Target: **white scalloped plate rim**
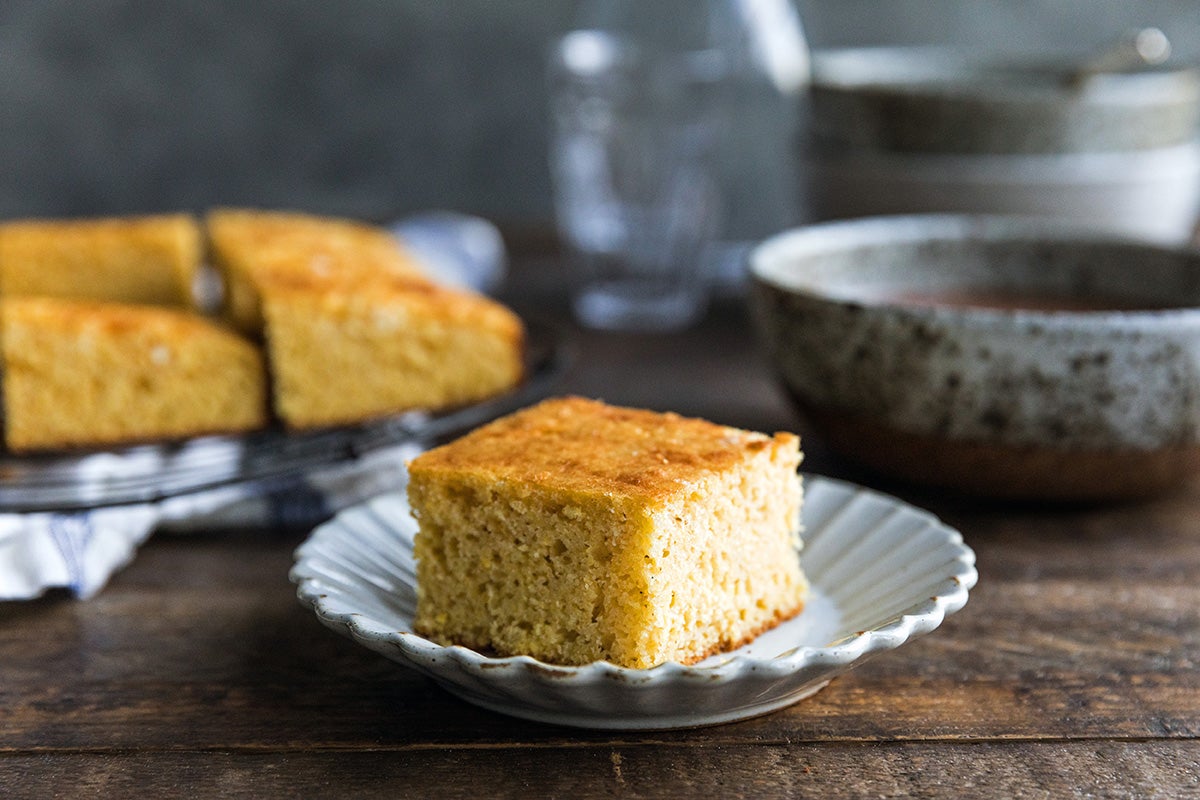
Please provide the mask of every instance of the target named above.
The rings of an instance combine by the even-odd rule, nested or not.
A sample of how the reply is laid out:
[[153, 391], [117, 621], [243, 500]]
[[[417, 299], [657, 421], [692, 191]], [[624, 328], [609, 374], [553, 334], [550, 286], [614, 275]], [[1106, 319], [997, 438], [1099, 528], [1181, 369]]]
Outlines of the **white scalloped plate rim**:
[[[814, 590], [807, 610], [791, 623], [803, 623], [806, 614], [837, 614], [843, 628], [847, 613], [821, 582], [833, 572], [854, 574], [854, 558], [862, 557], [869, 544], [903, 552], [904, 560], [874, 562], [861, 583], [880, 593], [870, 576], [881, 572], [890, 591], [857, 607], [858, 619], [873, 620], [841, 632], [826, 644], [797, 644], [767, 658], [745, 654], [758, 643], [687, 666], [671, 662], [641, 671], [601, 661], [582, 666], [552, 665], [527, 656], [492, 658], [462, 646], [442, 646], [411, 631], [411, 610], [385, 606], [403, 595], [410, 606], [416, 597], [411, 560], [411, 536], [415, 530], [402, 491], [386, 494], [344, 511], [316, 529], [298, 549], [290, 575], [301, 603], [313, 609], [322, 624], [387, 657], [420, 671], [465, 700], [499, 712], [535, 720], [589, 728], [664, 729], [717, 724], [769, 713], [813, 694], [839, 674], [871, 657], [933, 630], [966, 603], [977, 578], [974, 554], [958, 532], [930, 514], [891, 496], [836, 479], [806, 474], [804, 565]], [[772, 636], [786, 635], [786, 622]]]

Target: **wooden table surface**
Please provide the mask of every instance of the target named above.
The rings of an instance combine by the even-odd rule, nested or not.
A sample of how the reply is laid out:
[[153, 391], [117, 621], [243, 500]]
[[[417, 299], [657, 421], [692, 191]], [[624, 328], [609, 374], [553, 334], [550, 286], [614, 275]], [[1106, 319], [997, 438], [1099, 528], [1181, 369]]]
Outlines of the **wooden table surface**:
[[[0, 797], [164, 796], [409, 797], [759, 797], [812, 796], [1167, 797], [1200, 795], [1200, 488], [1144, 505], [1078, 509], [1009, 507], [942, 497], [857, 475], [822, 452], [819, 432], [805, 429], [770, 378], [739, 303], [723, 302], [700, 326], [681, 334], [645, 336], [577, 332], [578, 361], [559, 388], [619, 403], [669, 409], [759, 430], [801, 429], [809, 456], [807, 469], [870, 483], [930, 509], [959, 529], [977, 553], [980, 579], [967, 606], [931, 634], [861, 665], [808, 700], [768, 716], [718, 727], [663, 733], [590, 732], [511, 719], [467, 705], [423, 678], [325, 629], [297, 600], [286, 574], [305, 531], [225, 531], [153, 538], [100, 595], [83, 603], [57, 593], [32, 602], [0, 604]], [[537, 281], [511, 299], [523, 311], [567, 317], [536, 291]]]

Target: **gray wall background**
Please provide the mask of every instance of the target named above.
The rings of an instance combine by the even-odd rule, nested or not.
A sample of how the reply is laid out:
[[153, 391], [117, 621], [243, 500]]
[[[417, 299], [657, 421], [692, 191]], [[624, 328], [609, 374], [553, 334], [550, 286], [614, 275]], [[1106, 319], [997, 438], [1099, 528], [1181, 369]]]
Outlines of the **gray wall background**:
[[[0, 217], [200, 209], [216, 204], [283, 206], [383, 219], [414, 210], [442, 206], [482, 214], [509, 226], [540, 227], [551, 221], [543, 66], [548, 40], [568, 27], [578, 4], [573, 0], [102, 0], [0, 0]], [[801, 0], [797, 3], [812, 47], [888, 43], [957, 43], [997, 52], [1078, 51], [1104, 42], [1129, 26], [1155, 24], [1167, 31], [1181, 61], [1200, 62], [1200, 4], [1194, 0]], [[747, 157], [744, 162], [767, 182], [778, 174], [772, 160]], [[775, 203], [768, 191], [760, 202]]]

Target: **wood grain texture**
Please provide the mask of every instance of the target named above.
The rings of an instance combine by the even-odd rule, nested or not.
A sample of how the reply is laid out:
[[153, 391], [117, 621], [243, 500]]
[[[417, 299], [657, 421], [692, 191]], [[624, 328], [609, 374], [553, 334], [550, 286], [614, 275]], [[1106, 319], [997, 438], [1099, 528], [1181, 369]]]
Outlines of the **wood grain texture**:
[[[60, 598], [3, 607], [0, 623], [4, 749], [136, 747], [272, 747], [302, 740], [324, 747], [525, 740], [535, 744], [562, 739], [565, 730], [513, 721], [465, 705], [418, 676], [326, 630], [296, 600], [286, 576], [296, 538], [244, 535], [156, 538], [106, 592], [84, 604]], [[1052, 580], [989, 579], [989, 562], [1003, 575], [1010, 548], [979, 544], [982, 579], [967, 608], [934, 633], [863, 665], [811, 699], [777, 714], [732, 726], [657, 736], [717, 742], [744, 735], [775, 741], [931, 740], [964, 738], [1191, 737], [1200, 725], [1200, 585], [1165, 581], [1114, 587], [1107, 576], [1091, 579], [1086, 559]], [[572, 734], [593, 741], [616, 739], [606, 734]]]
[[1142, 743], [1112, 742], [977, 744], [883, 743], [827, 746], [800, 744], [739, 744], [704, 748], [651, 745], [569, 746], [551, 748], [481, 747], [430, 750], [330, 752], [195, 752], [0, 756], [0, 792], [6, 796], [186, 797], [191, 799], [240, 797], [473, 798], [665, 798], [704, 797], [773, 799], [809, 796], [833, 799], [870, 797], [1175, 798], [1199, 791], [1200, 744], [1190, 741]]
[[[0, 604], [0, 796], [363, 796], [783, 797], [809, 793], [825, 796], [1172, 797], [1200, 789], [1200, 487], [1148, 504], [1103, 508], [1008, 507], [947, 497], [872, 480], [840, 463], [807, 435], [808, 469], [869, 482], [930, 510], [960, 529], [977, 554], [981, 579], [967, 606], [930, 635], [863, 664], [810, 699], [766, 717], [720, 727], [661, 733], [586, 732], [511, 719], [467, 705], [419, 676], [325, 629], [297, 600], [286, 576], [302, 532], [249, 531], [153, 538], [104, 592], [84, 603], [57, 594], [29, 603]], [[728, 308], [688, 334], [652, 337], [580, 333], [580, 360], [561, 389], [768, 431], [801, 426], [757, 356], [742, 312]]]

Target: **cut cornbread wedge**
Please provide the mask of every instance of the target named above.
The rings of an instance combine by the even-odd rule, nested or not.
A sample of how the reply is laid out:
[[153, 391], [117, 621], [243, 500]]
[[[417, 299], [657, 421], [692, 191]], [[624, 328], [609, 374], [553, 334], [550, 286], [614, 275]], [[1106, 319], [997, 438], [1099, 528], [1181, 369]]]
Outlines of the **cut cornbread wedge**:
[[41, 298], [5, 298], [0, 301], [0, 348], [3, 358], [3, 393], [5, 440], [11, 451], [64, 449], [250, 430], [267, 424], [265, 376], [260, 351], [242, 337], [206, 319], [180, 311], [141, 306]]
[[801, 457], [798, 438], [786, 432], [768, 436], [675, 415], [615, 407], [574, 397], [549, 400], [484, 426], [454, 442], [423, 454], [411, 462], [408, 496], [420, 529], [415, 539], [418, 597], [415, 630], [443, 644], [458, 644], [506, 656], [525, 654], [550, 663], [576, 665], [601, 660], [642, 669], [671, 660], [687, 664], [738, 646], [802, 610], [808, 592], [797, 554], [801, 490], [797, 469]]
[[202, 238], [196, 221], [186, 214], [138, 217], [65, 220], [25, 220], [0, 223], [0, 293], [4, 296], [44, 296], [185, 307], [193, 306], [193, 286], [202, 256]]
[[503, 306], [479, 295], [436, 286], [424, 280], [379, 273], [363, 277], [317, 271], [303, 274], [289, 269], [276, 272], [265, 271], [255, 276], [266, 325], [266, 344], [273, 380], [275, 412], [288, 427], [296, 429], [344, 424], [414, 409], [442, 409], [472, 403], [504, 392], [522, 380], [524, 329], [518, 317]]
[[318, 274], [370, 276], [381, 273], [425, 280], [421, 267], [385, 229], [356, 221], [317, 216], [300, 212], [245, 209], [220, 209], [209, 212], [206, 221], [212, 259], [224, 280], [226, 313], [232, 323], [245, 332], [257, 334], [263, 325], [258, 277], [266, 271], [274, 274], [291, 272], [300, 275]]

